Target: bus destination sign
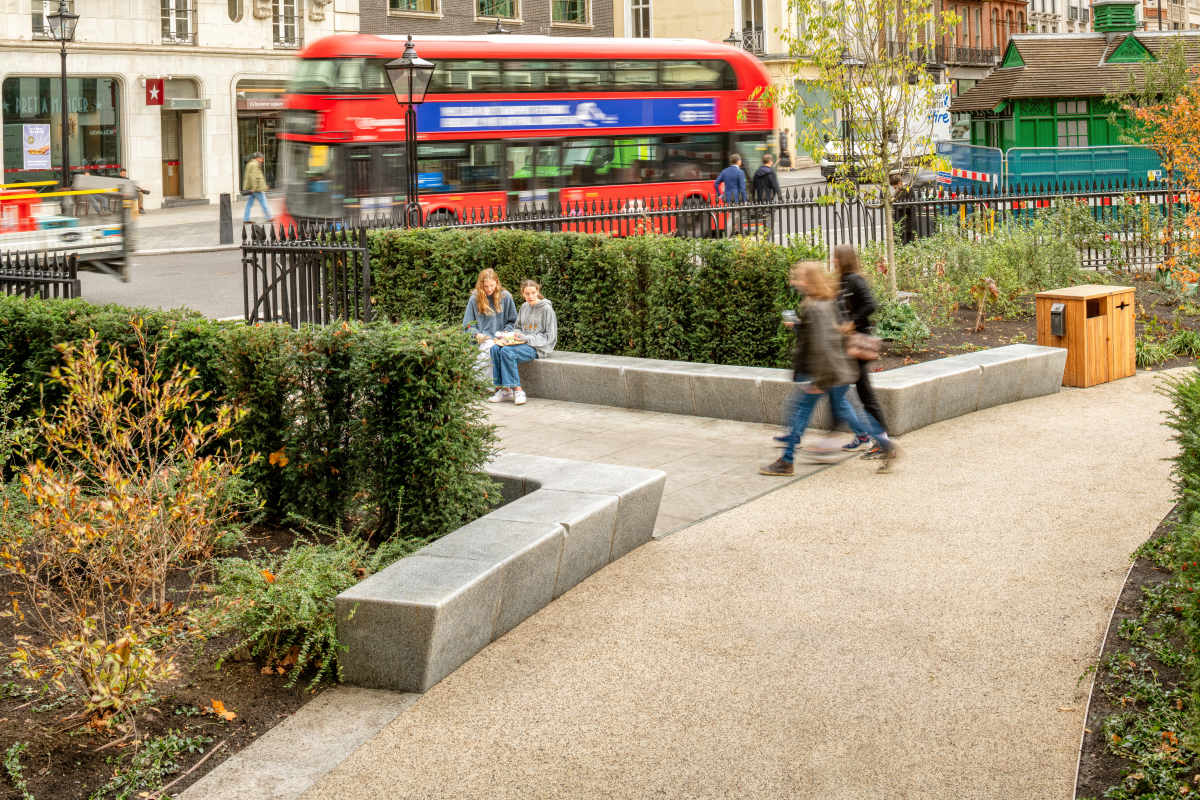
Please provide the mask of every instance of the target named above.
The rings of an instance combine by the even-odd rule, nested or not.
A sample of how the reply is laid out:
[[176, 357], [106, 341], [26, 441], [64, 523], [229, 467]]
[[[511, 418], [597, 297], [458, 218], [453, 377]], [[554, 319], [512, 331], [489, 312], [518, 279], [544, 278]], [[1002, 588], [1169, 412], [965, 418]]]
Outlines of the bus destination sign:
[[418, 129], [427, 132], [478, 130], [570, 129], [701, 126], [717, 124], [715, 99], [670, 99], [656, 98], [571, 101], [548, 100], [543, 101], [428, 102], [418, 107]]

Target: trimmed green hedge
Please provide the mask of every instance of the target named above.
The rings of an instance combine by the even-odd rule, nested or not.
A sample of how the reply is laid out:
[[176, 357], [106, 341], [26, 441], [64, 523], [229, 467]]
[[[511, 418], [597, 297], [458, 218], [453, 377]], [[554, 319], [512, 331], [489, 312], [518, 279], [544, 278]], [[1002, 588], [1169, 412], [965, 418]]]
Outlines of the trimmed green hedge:
[[787, 248], [751, 240], [691, 240], [660, 236], [643, 236], [620, 239], [601, 235], [495, 230], [430, 229], [374, 231], [370, 234], [375, 310], [394, 320], [427, 319], [441, 324], [458, 323], [479, 270], [493, 267], [519, 304], [519, 284], [522, 279], [536, 278], [557, 311], [560, 349], [565, 350], [707, 363], [783, 367], [788, 365], [789, 338], [779, 322], [779, 312], [797, 302], [787, 283], [788, 266], [799, 259], [824, 259], [824, 247], [805, 245]]
[[456, 330], [426, 323], [344, 325], [296, 330], [283, 326], [215, 322], [190, 312], [95, 306], [82, 301], [43, 301], [0, 296], [0, 365], [24, 391], [18, 413], [26, 418], [61, 401], [58, 387], [46, 381], [50, 368], [58, 363], [57, 343], [82, 341], [94, 330], [106, 342], [127, 347], [135, 344], [130, 318], [141, 316], [150, 345], [160, 344], [163, 370], [185, 362], [198, 370], [200, 386], [211, 394], [211, 403], [224, 397], [248, 411], [235, 432], [245, 452], [259, 456], [246, 472], [272, 518], [281, 519], [294, 512], [321, 523], [344, 524], [374, 532], [425, 538], [441, 535], [488, 511], [498, 494], [495, 484], [480, 470], [494, 448], [494, 431], [486, 422], [479, 399], [484, 388], [474, 372], [476, 348]]

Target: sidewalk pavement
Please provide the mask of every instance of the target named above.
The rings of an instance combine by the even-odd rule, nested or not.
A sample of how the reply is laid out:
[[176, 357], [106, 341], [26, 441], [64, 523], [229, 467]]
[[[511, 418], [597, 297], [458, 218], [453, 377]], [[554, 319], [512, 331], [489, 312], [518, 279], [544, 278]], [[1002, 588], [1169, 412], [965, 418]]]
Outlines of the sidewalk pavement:
[[[153, 209], [133, 218], [135, 229], [134, 237], [136, 252], [143, 254], [164, 251], [178, 252], [183, 250], [214, 249], [222, 247], [220, 240], [220, 204], [213, 203], [204, 205], [192, 205]], [[239, 247], [241, 243], [242, 222], [246, 198], [235, 196], [232, 207], [234, 244], [224, 247]], [[282, 202], [282, 196], [268, 197], [268, 204], [274, 214], [279, 214]], [[252, 221], [263, 222], [261, 208], [256, 205]]]
[[[1168, 401], [1153, 390], [1160, 374], [1142, 372], [1130, 379], [990, 409], [916, 431], [900, 439], [905, 454], [890, 475], [876, 475], [871, 461], [849, 460], [642, 547], [587, 580], [493, 644], [435, 687], [303, 796], [312, 800], [390, 798], [889, 798], [1067, 798], [1072, 790], [1086, 699], [1085, 670], [1093, 663], [1132, 552], [1172, 506], [1169, 432], [1160, 424]], [[571, 427], [568, 410], [533, 398], [527, 406], [495, 412], [505, 439], [533, 454], [587, 458], [586, 443], [612, 439], [623, 426], [618, 415], [596, 430], [585, 406]], [[743, 439], [769, 440], [770, 428], [728, 432], [729, 458], [705, 441], [706, 420], [689, 420], [674, 438], [646, 444], [723, 482], [751, 476], [728, 467]], [[629, 445], [597, 459], [644, 464], [654, 458]], [[646, 418], [626, 411], [623, 435], [635, 442]]]

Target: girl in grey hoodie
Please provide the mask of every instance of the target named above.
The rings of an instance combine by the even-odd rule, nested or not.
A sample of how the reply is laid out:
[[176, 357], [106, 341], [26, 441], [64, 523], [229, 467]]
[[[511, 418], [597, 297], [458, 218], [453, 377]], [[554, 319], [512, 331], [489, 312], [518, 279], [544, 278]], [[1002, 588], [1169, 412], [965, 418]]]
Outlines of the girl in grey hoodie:
[[542, 297], [539, 284], [533, 280], [524, 280], [520, 286], [525, 302], [517, 312], [516, 331], [507, 336], [501, 335], [496, 336], [496, 345], [490, 349], [493, 371], [493, 380], [496, 390], [488, 402], [498, 403], [511, 397], [516, 405], [526, 403], [526, 395], [520, 384], [519, 364], [533, 359], [548, 357], [555, 347], [557, 336], [557, 323], [556, 316], [550, 301]]

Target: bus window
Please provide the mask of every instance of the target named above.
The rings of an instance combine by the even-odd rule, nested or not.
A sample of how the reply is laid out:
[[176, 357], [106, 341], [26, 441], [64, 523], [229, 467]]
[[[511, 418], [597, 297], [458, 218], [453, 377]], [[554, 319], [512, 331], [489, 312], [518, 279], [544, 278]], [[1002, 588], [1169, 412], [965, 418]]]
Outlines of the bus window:
[[560, 180], [559, 149], [557, 143], [539, 144], [507, 144], [506, 157], [509, 179], [510, 205], [520, 210], [527, 210], [555, 201]]
[[699, 135], [670, 135], [661, 137], [665, 177], [670, 180], [686, 180], [715, 179], [722, 167], [723, 155], [723, 136], [715, 134], [701, 134]]
[[750, 134], [738, 134], [734, 136], [732, 152], [736, 152], [742, 157], [744, 169], [751, 175], [762, 162], [762, 156], [769, 152], [773, 152], [771, 145], [771, 136], [769, 132]]
[[658, 66], [656, 61], [618, 61], [612, 62], [613, 78], [613, 88], [618, 91], [652, 90], [658, 86]]
[[566, 185], [574, 187], [597, 185], [607, 182], [604, 178], [604, 172], [613, 159], [613, 142], [607, 139], [578, 139], [566, 141], [563, 145], [562, 164]]
[[546, 91], [546, 74], [547, 70], [556, 66], [556, 62], [540, 61], [508, 61], [503, 64], [502, 86], [504, 91], [522, 92], [527, 91]]
[[345, 183], [347, 192], [350, 196], [357, 197], [373, 195], [376, 190], [372, 177], [372, 148], [368, 146], [353, 146], [346, 148], [346, 176]]
[[428, 93], [452, 93], [482, 91], [496, 91], [501, 89], [500, 66], [499, 62], [483, 60], [448, 60], [438, 64], [432, 76]]
[[391, 93], [391, 88], [386, 75], [384, 59], [355, 58], [303, 59], [298, 61], [295, 73], [289, 86], [289, 91], [295, 93]]
[[704, 90], [736, 89], [736, 79], [729, 64], [722, 61], [709, 60], [705, 61], [686, 60], [664, 61], [660, 64], [662, 88], [670, 90], [681, 89]]
[[380, 149], [379, 183], [378, 190], [381, 195], [405, 195], [407, 191], [407, 156], [404, 144], [385, 144]]
[[483, 191], [501, 189], [499, 177], [499, 157], [500, 145], [496, 143], [439, 142], [418, 145], [419, 186], [422, 191], [441, 192]]
[[662, 179], [662, 166], [658, 155], [659, 149], [655, 137], [639, 137], [614, 140], [611, 168], [607, 173], [610, 177], [607, 182], [616, 183], [634, 183]]
[[607, 62], [578, 60], [555, 62], [546, 72], [546, 87], [548, 91], [573, 90], [612, 90], [612, 77]]

